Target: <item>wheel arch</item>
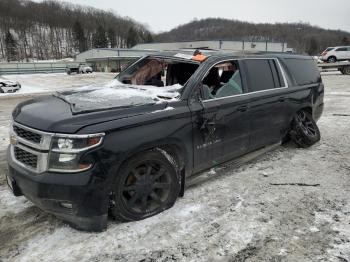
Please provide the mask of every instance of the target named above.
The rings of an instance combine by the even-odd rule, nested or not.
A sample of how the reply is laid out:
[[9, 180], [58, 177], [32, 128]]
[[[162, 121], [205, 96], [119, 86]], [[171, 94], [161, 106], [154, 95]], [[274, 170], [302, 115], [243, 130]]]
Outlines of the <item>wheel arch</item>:
[[338, 61], [338, 57], [337, 59], [336, 55], [330, 55], [327, 59], [328, 62], [331, 58], [335, 58], [336, 61]]
[[305, 111], [311, 114], [312, 116], [313, 114], [313, 110], [311, 106], [308, 106], [300, 108], [297, 112], [301, 111]]
[[307, 105], [309, 106], [304, 106], [298, 109], [293, 115], [291, 119], [291, 121], [293, 121], [294, 115], [301, 111], [304, 111], [312, 115], [313, 117], [313, 109], [311, 105]]
[[134, 149], [129, 151], [120, 159], [120, 164], [117, 173], [127, 161], [136, 155], [147, 151], [154, 150], [158, 150], [168, 158], [172, 158], [175, 162], [181, 185], [180, 196], [184, 195], [186, 173], [189, 173], [191, 169], [190, 167], [191, 159], [188, 151], [185, 146], [185, 145], [175, 139], [171, 139], [166, 141], [165, 140], [148, 143], [142, 145]]

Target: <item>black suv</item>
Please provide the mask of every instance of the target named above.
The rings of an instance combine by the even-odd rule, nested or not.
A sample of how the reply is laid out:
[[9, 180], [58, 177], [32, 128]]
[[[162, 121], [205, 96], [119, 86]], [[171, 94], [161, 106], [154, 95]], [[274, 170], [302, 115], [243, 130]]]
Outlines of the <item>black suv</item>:
[[219, 164], [284, 140], [288, 137], [301, 147], [308, 147], [320, 140], [320, 133], [316, 123], [323, 111], [324, 86], [315, 63], [310, 57], [285, 54], [261, 54], [237, 55], [218, 53], [192, 55], [174, 52], [167, 52], [142, 58], [123, 71], [108, 86], [99, 88], [84, 88], [29, 100], [18, 105], [13, 112], [13, 119], [8, 156], [9, 170], [8, 183], [16, 196], [23, 195], [42, 209], [59, 217], [82, 230], [100, 231], [106, 228], [108, 213], [122, 221], [140, 220], [157, 214], [173, 206], [178, 196], [183, 196], [186, 179], [190, 176]]

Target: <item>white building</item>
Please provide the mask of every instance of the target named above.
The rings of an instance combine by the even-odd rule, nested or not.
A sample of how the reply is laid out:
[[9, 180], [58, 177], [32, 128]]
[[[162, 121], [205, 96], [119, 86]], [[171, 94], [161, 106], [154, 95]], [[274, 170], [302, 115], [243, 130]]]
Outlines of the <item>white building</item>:
[[103, 72], [118, 72], [137, 59], [148, 54], [158, 52], [153, 50], [142, 50], [130, 49], [108, 48], [98, 48], [96, 49], [91, 49], [76, 55], [76, 62], [84, 63], [88, 63], [93, 67], [94, 71]]
[[293, 48], [288, 48], [287, 43], [275, 42], [270, 42], [266, 41], [262, 42], [242, 41], [220, 41], [222, 40], [215, 41], [209, 40], [211, 41], [188, 41], [180, 42], [158, 43], [152, 43], [138, 44], [131, 49], [140, 50], [165, 50], [192, 49], [215, 49], [233, 51], [256, 51], [279, 52], [293, 52]]
[[212, 49], [226, 51], [256, 51], [279, 52], [293, 52], [293, 49], [287, 47], [287, 43], [267, 42], [258, 42], [236, 41], [190, 41], [186, 42], [155, 43], [139, 44], [130, 49], [112, 48], [101, 48], [91, 49], [81, 53], [76, 56], [76, 62], [87, 63], [93, 67], [94, 71], [103, 72], [118, 72], [140, 57], [160, 51], [172, 50], [199, 49]]

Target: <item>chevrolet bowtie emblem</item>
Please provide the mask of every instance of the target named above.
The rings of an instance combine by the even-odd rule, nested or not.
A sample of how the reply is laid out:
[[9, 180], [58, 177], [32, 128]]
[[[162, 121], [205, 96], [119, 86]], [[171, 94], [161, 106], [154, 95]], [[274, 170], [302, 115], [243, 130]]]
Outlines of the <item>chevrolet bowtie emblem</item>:
[[11, 134], [10, 137], [10, 144], [12, 145], [16, 145], [17, 143], [17, 138], [15, 134]]

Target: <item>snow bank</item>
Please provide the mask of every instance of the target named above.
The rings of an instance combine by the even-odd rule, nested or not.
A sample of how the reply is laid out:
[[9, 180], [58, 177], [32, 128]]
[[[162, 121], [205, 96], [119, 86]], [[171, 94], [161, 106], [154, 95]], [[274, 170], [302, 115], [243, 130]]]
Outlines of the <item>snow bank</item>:
[[115, 76], [115, 74], [107, 73], [101, 73], [68, 75], [64, 73], [52, 73], [48, 74], [32, 74], [10, 75], [2, 76], [2, 78], [14, 81], [17, 81], [21, 84], [22, 88], [18, 91], [14, 93], [10, 93], [0, 94], [0, 98], [3, 97], [9, 97], [41, 93], [52, 93], [58, 91], [63, 91], [69, 89], [73, 89], [77, 88], [84, 87], [88, 89], [94, 87], [103, 87], [112, 80]]

